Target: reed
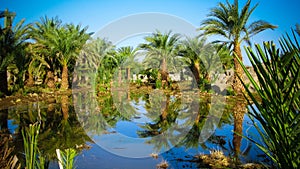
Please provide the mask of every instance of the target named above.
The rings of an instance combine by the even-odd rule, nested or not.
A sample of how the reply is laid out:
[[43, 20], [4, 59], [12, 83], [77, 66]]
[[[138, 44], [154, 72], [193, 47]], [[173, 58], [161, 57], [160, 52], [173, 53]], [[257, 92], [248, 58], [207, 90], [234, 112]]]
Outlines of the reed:
[[22, 132], [23, 139], [24, 145], [24, 149], [26, 165], [26, 169], [35, 169], [37, 165], [38, 167], [39, 165], [37, 159], [38, 147], [37, 147], [40, 124], [38, 123], [33, 123], [35, 124], [30, 124], [29, 127], [25, 127], [24, 131], [23, 129]]

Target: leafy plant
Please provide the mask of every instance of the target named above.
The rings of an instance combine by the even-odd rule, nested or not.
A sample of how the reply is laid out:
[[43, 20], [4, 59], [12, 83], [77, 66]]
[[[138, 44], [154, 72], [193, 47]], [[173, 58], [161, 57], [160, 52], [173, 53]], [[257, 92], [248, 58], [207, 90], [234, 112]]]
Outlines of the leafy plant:
[[[254, 93], [251, 93], [244, 82], [242, 82], [248, 94], [252, 101], [250, 114], [259, 121], [260, 125], [255, 123], [255, 125], [261, 136], [263, 143], [260, 143], [250, 138], [247, 138], [255, 143], [263, 152], [271, 158], [278, 168], [300, 168], [300, 146], [299, 142], [300, 134], [300, 116], [299, 112], [300, 94], [299, 87], [300, 89], [300, 47], [296, 36], [293, 30], [293, 39], [288, 35], [282, 38], [279, 42], [281, 48], [277, 48], [273, 42], [265, 42], [263, 46], [255, 45], [256, 53], [251, 47], [246, 48], [247, 55], [252, 64], [254, 70], [258, 78], [257, 83], [240, 60], [240, 62], [246, 74], [257, 93], [258, 97], [254, 97]], [[250, 103], [250, 99], [246, 97], [249, 102]]]
[[61, 149], [56, 149], [57, 155], [59, 162], [60, 169], [71, 169], [75, 168], [74, 165], [74, 159], [77, 155], [77, 151], [74, 149], [71, 148], [67, 149], [63, 151], [59, 150]]

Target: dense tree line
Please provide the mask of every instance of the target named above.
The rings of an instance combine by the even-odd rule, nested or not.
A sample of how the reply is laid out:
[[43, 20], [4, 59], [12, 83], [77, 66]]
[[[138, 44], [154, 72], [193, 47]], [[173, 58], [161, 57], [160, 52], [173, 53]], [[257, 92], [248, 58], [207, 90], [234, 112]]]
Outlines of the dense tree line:
[[[71, 83], [77, 80], [72, 78], [72, 73], [79, 55], [85, 55], [84, 62], [87, 64], [94, 64], [94, 73], [97, 73], [97, 77], [93, 77], [96, 84], [109, 84], [112, 80], [114, 73], [118, 72], [119, 83], [122, 83], [122, 72], [126, 71], [127, 80], [131, 79], [133, 70], [137, 65], [142, 64], [146, 65], [153, 64], [160, 66], [156, 69], [143, 70], [146, 74], [150, 71], [155, 80], [156, 86], [168, 87], [170, 83], [168, 76], [168, 65], [176, 63], [184, 64], [188, 66], [192, 72], [198, 87], [211, 83], [211, 78], [209, 74], [210, 68], [214, 66], [214, 58], [219, 57], [222, 63], [222, 68], [229, 69], [234, 65], [236, 78], [233, 87], [238, 93], [244, 90], [237, 77], [242, 77], [242, 70], [236, 58], [242, 60], [242, 56], [240, 46], [243, 41], [250, 43], [250, 37], [260, 32], [270, 28], [272, 29], [276, 27], [266, 22], [261, 20], [248, 24], [248, 20], [257, 5], [252, 8], [250, 6], [251, 1], [247, 1], [244, 7], [240, 10], [238, 7], [238, 1], [235, 0], [233, 4], [227, 3], [219, 3], [217, 7], [213, 8], [207, 19], [203, 21], [199, 30], [202, 30], [199, 37], [184, 37], [171, 31], [167, 32], [160, 32], [159, 30], [146, 37], [144, 43], [135, 48], [129, 46], [118, 49], [108, 40], [91, 38], [92, 33], [87, 32], [88, 28], [70, 23], [64, 23], [58, 18], [53, 18], [43, 17], [37, 22], [25, 25], [23, 19], [19, 23], [13, 24], [16, 14], [7, 10], [3, 11], [0, 16], [5, 21], [1, 25], [0, 34], [1, 38], [0, 47], [1, 52], [0, 59], [0, 92], [2, 96], [10, 94], [28, 87], [39, 86], [64, 90], [68, 89]], [[218, 43], [210, 43], [206, 42], [206, 35], [214, 35], [216, 34], [225, 37], [227, 41], [215, 41]], [[139, 63], [135, 58], [140, 54], [144, 54], [145, 58], [144, 63]]]

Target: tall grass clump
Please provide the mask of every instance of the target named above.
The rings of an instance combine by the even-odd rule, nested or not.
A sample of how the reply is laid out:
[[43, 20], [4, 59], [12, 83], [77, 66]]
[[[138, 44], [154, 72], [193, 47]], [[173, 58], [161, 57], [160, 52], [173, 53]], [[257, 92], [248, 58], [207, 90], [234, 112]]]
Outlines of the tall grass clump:
[[35, 124], [31, 124], [23, 130], [22, 129], [22, 133], [24, 145], [25, 161], [26, 169], [44, 169], [45, 159], [44, 157], [40, 156], [38, 157], [39, 150], [38, 149], [38, 138], [40, 126], [40, 123], [33, 123]]
[[296, 35], [293, 30], [292, 35], [287, 35], [279, 40], [280, 48], [277, 48], [273, 42], [265, 42], [263, 46], [255, 45], [255, 52], [251, 47], [246, 48], [246, 52], [259, 81], [255, 81], [252, 75], [247, 70], [245, 66], [240, 62], [245, 72], [251, 83], [256, 88], [256, 93], [251, 93], [246, 83], [242, 82], [246, 89], [247, 96], [245, 95], [249, 103], [251, 99], [252, 101], [250, 113], [260, 124], [255, 124], [255, 126], [259, 132], [262, 139], [262, 143], [249, 138], [253, 142], [274, 162], [277, 168], [300, 168], [300, 116], [299, 111], [300, 106], [299, 102], [300, 92], [300, 48], [297, 35]]

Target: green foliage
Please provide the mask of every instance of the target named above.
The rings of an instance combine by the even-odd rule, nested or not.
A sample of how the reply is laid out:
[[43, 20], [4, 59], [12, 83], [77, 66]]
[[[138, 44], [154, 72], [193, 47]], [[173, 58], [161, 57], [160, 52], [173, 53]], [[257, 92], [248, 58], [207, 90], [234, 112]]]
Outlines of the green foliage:
[[62, 79], [61, 89], [68, 89], [68, 83], [69, 79], [68, 75], [69, 73], [68, 69], [73, 70], [75, 61], [80, 51], [86, 42], [90, 37], [91, 34], [86, 33], [88, 27], [81, 28], [81, 25], [67, 24], [62, 24], [62, 21], [57, 18], [50, 18], [46, 17], [41, 19], [41, 21], [36, 23], [31, 29], [30, 35], [35, 42], [34, 45], [34, 49], [37, 50], [36, 54], [44, 57], [43, 58], [42, 61], [47, 63], [47, 68], [52, 71], [58, 73]]
[[24, 19], [17, 23], [13, 25], [13, 21], [16, 14], [7, 10], [3, 11], [5, 12], [0, 12], [0, 18], [4, 17], [4, 22], [3, 26], [0, 22], [0, 77], [1, 81], [0, 88], [4, 94], [8, 95], [7, 71], [9, 66], [14, 65], [14, 73], [11, 72], [11, 76], [15, 77], [16, 84], [14, 81], [13, 84], [14, 84], [13, 88], [22, 88], [24, 83], [22, 78], [27, 68], [27, 61], [25, 49], [27, 43], [24, 42], [28, 39], [27, 33], [28, 35], [28, 25], [24, 25], [25, 20]]
[[232, 4], [227, 0], [225, 4], [221, 2], [214, 8], [212, 8], [210, 13], [208, 14], [208, 18], [203, 21], [199, 30], [203, 30], [202, 35], [217, 35], [226, 39], [222, 40], [218, 39], [212, 43], [220, 43], [221, 45], [225, 45], [229, 48], [231, 52], [233, 57], [234, 63], [234, 67], [235, 71], [234, 78], [235, 83], [232, 84], [234, 89], [237, 93], [241, 93], [244, 89], [238, 78], [239, 75], [243, 80], [243, 71], [241, 67], [238, 62], [238, 59], [243, 60], [242, 54], [240, 46], [242, 42], [246, 42], [251, 45], [250, 39], [257, 34], [265, 30], [277, 28], [277, 26], [272, 25], [265, 21], [261, 20], [256, 21], [249, 23], [250, 17], [258, 5], [257, 3], [254, 7], [251, 7], [251, 0], [248, 0], [242, 8], [240, 9], [239, 0], [235, 0]]
[[[300, 168], [300, 146], [299, 142], [300, 134], [300, 116], [299, 112], [300, 94], [300, 68], [300, 47], [295, 33], [293, 31], [293, 41], [288, 34], [280, 40], [280, 48], [277, 48], [273, 42], [265, 42], [263, 46], [255, 45], [256, 53], [252, 48], [248, 47], [246, 51], [258, 78], [258, 82], [255, 81], [251, 75], [243, 65], [241, 61], [240, 62], [246, 74], [257, 92], [258, 98], [254, 97], [254, 94], [247, 88], [245, 89], [253, 102], [250, 113], [260, 124], [256, 124], [256, 127], [263, 141], [263, 145], [249, 138], [252, 141], [267, 155], [271, 158], [278, 168]], [[246, 88], [246, 85], [243, 81], [243, 84]]]
[[168, 81], [167, 74], [167, 72], [169, 72], [173, 71], [172, 68], [181, 66], [177, 56], [178, 56], [178, 48], [180, 36], [179, 34], [174, 34], [170, 31], [166, 33], [161, 33], [161, 32], [157, 30], [157, 31], [146, 37], [145, 38], [146, 43], [138, 45], [141, 49], [145, 50], [146, 57], [143, 62], [143, 66], [144, 64], [146, 69], [160, 69], [159, 73], [160, 73], [159, 79], [162, 80]]
[[76, 150], [72, 148], [68, 148], [70, 149], [64, 149], [66, 150], [62, 151], [58, 149], [57, 148], [57, 153], [59, 162], [62, 166], [62, 168], [60, 169], [71, 169], [75, 168], [74, 165], [74, 159], [77, 155], [78, 154]]
[[231, 88], [233, 87], [228, 87], [226, 90], [226, 94], [227, 96], [231, 96], [235, 95], [235, 93], [233, 89]]
[[135, 83], [136, 83], [138, 87], [141, 87], [142, 85], [142, 80], [141, 79], [137, 79]]
[[162, 87], [162, 83], [161, 80], [156, 80], [155, 85], [156, 89], [160, 89]]
[[199, 30], [204, 30], [203, 35], [219, 35], [227, 39], [224, 41], [219, 40], [214, 42], [228, 44], [229, 48], [233, 47], [237, 43], [241, 43], [243, 40], [250, 44], [250, 38], [255, 35], [267, 29], [273, 29], [277, 27], [277, 26], [272, 25], [265, 21], [261, 20], [255, 21], [249, 24], [248, 23], [251, 15], [258, 5], [257, 3], [254, 7], [250, 7], [251, 3], [251, 0], [248, 0], [244, 6], [240, 10], [239, 0], [235, 0], [232, 4], [228, 1], [225, 3], [220, 2], [217, 7], [213, 8], [208, 15], [209, 18], [203, 21]]

